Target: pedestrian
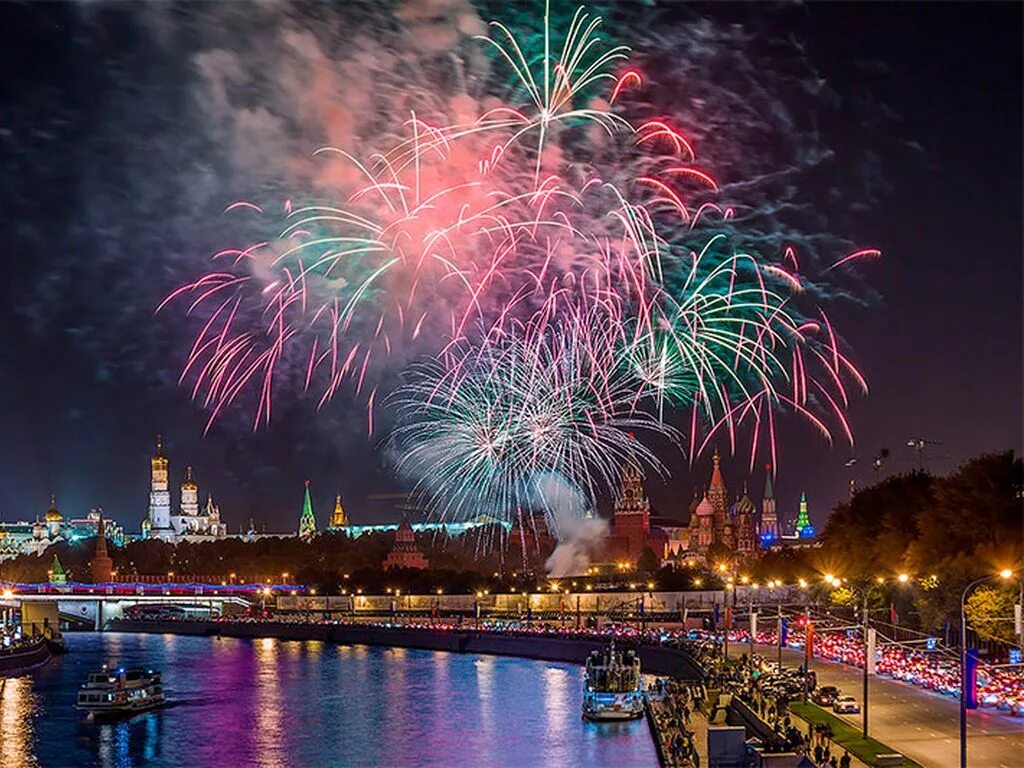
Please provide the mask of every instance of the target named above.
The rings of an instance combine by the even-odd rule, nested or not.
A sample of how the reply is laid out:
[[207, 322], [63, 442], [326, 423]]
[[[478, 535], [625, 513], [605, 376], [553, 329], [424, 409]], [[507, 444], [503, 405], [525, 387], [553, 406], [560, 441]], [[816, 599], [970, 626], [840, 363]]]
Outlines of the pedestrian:
[[823, 753], [823, 760], [827, 763], [831, 762], [830, 745], [826, 743]]
[[830, 768], [838, 768], [838, 764], [837, 763], [836, 758], [833, 754], [830, 759], [828, 764]]
[[816, 765], [820, 765], [822, 762], [823, 754], [823, 750], [821, 744], [815, 744], [813, 751], [814, 757], [814, 761]]
[[851, 768], [851, 759], [848, 751], [844, 751], [844, 753], [839, 762], [839, 768]]

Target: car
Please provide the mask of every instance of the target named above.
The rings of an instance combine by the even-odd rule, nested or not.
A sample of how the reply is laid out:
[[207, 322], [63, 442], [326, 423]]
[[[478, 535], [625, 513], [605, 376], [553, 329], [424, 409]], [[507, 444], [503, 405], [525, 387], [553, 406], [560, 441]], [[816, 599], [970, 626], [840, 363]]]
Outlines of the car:
[[816, 689], [812, 696], [812, 700], [817, 704], [826, 707], [832, 706], [833, 704], [840, 695], [839, 689], [834, 686], [821, 686]]
[[851, 696], [839, 696], [834, 700], [832, 707], [835, 712], [841, 714], [855, 714], [860, 713], [860, 707], [856, 700]]

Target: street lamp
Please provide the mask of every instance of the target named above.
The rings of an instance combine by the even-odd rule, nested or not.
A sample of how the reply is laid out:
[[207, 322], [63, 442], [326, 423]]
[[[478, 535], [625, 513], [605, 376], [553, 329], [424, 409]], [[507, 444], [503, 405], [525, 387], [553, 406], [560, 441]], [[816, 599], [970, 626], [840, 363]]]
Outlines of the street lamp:
[[[862, 600], [862, 615], [864, 654], [862, 681], [863, 690], [862, 727], [863, 738], [868, 738], [869, 711], [869, 667], [871, 660], [869, 617], [869, 609], [868, 602], [872, 584], [866, 584], [862, 587], [847, 586], [855, 596], [859, 594]], [[823, 577], [826, 583], [835, 588], [845, 586], [845, 580], [828, 573]], [[897, 578], [898, 583], [905, 584], [910, 581], [910, 576], [902, 572]], [[874, 584], [880, 585], [885, 583], [885, 578], [877, 577]]]
[[[991, 575], [986, 575], [969, 583], [962, 592], [960, 604], [960, 640], [961, 648], [960, 653], [961, 669], [960, 692], [960, 719], [959, 726], [960, 764], [961, 768], [967, 768], [967, 699], [968, 677], [967, 673], [966, 600], [971, 589], [981, 583], [995, 577]], [[1005, 581], [1008, 580], [1014, 575], [1011, 569], [1003, 569], [997, 576]]]

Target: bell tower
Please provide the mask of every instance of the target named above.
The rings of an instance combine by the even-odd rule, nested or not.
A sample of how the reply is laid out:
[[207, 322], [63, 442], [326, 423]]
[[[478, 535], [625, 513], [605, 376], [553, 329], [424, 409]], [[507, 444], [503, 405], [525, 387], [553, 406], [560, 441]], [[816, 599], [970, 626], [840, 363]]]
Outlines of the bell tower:
[[158, 537], [169, 534], [171, 527], [170, 517], [171, 509], [168, 473], [168, 460], [162, 450], [162, 438], [158, 434], [155, 452], [151, 460], [151, 487], [148, 517], [151, 536]]

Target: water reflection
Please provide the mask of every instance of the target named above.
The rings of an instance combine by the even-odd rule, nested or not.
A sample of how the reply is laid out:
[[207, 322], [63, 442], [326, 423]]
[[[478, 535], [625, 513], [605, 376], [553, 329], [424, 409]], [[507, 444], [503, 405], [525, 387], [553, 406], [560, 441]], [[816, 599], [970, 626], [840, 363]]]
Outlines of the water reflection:
[[0, 678], [0, 766], [15, 768], [22, 766], [34, 766], [38, 764], [31, 752], [31, 745], [34, 739], [32, 715], [37, 706], [30, 676], [16, 678]]
[[[359, 646], [346, 647], [318, 641], [303, 643], [186, 637], [81, 634], [69, 636], [70, 653], [27, 677], [0, 681], [0, 767], [7, 768], [46, 766], [94, 766], [98, 768], [252, 766], [314, 767], [387, 765], [402, 768], [559, 765], [634, 766], [655, 765], [653, 745], [643, 721], [609, 729], [580, 722], [581, 670], [576, 667], [515, 659]], [[120, 723], [98, 725], [84, 721], [72, 704], [85, 675], [105, 662], [162, 669], [170, 706]]]

